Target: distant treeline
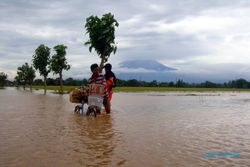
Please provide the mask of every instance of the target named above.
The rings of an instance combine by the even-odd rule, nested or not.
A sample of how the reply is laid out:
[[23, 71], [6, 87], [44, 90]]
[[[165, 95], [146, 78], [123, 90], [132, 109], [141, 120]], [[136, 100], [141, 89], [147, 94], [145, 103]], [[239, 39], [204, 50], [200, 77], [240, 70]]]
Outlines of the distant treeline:
[[127, 80], [119, 80], [118, 78], [117, 85], [118, 86], [126, 86], [145, 87], [174, 87], [193, 88], [250, 88], [250, 82], [244, 79], [238, 79], [227, 82], [221, 83], [216, 83], [209, 81], [207, 81], [199, 83], [191, 83], [185, 82], [181, 79], [180, 79], [175, 82], [171, 81], [172, 82], [158, 82], [155, 80], [154, 80], [150, 82], [143, 81], [139, 81], [135, 79]]
[[[139, 81], [135, 79], [125, 80], [117, 79], [116, 87], [121, 87], [175, 87], [196, 88], [250, 88], [250, 82], [244, 79], [238, 79], [227, 82], [221, 83], [216, 83], [209, 81], [207, 81], [199, 83], [192, 83], [184, 82], [184, 81], [180, 79], [174, 82], [173, 81], [169, 82], [158, 82], [154, 80], [150, 82], [143, 81]], [[78, 86], [87, 85], [87, 79], [78, 79], [68, 78], [64, 80], [63, 81], [63, 85], [68, 86]], [[47, 85], [52, 86], [56, 86], [60, 85], [60, 79], [58, 78], [54, 79], [52, 78], [48, 78], [47, 81]], [[35, 79], [33, 83], [33, 85], [43, 85], [43, 80], [41, 79]], [[11, 82], [9, 81], [8, 80], [7, 85], [12, 86], [16, 85], [15, 82]]]

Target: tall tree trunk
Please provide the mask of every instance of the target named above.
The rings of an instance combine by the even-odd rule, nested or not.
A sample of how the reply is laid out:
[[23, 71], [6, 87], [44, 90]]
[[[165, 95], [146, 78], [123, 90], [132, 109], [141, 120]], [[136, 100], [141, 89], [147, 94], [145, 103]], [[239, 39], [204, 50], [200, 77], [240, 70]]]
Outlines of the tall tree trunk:
[[32, 84], [30, 84], [30, 90], [32, 93]]
[[47, 81], [46, 83], [47, 79], [47, 76], [44, 76], [44, 94], [46, 94], [47, 86]]
[[104, 56], [100, 56], [103, 58], [101, 58], [101, 62], [99, 66], [99, 71], [101, 74], [104, 67], [104, 62], [105, 64], [104, 59], [105, 59]]
[[29, 80], [30, 91], [32, 92], [32, 80]]
[[62, 95], [63, 91], [63, 87], [62, 74], [62, 70], [59, 74], [60, 78], [60, 92]]
[[26, 82], [25, 80], [23, 87], [24, 90], [26, 90]]

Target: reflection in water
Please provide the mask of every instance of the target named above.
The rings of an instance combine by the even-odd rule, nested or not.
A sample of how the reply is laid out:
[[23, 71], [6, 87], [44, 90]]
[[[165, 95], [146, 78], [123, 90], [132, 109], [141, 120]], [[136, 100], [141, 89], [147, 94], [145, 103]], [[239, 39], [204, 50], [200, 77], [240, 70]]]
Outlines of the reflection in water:
[[[85, 166], [142, 166], [147, 167], [164, 166], [247, 166], [250, 162], [250, 133], [248, 129], [250, 125], [250, 95], [246, 93], [225, 92], [215, 93], [174, 93], [114, 93], [112, 115], [101, 114], [97, 118], [78, 115], [73, 112], [75, 104], [70, 103], [67, 95], [57, 95], [51, 94], [43, 95], [43, 91], [36, 91], [32, 92], [8, 88], [0, 90], [0, 166], [51, 166], [55, 167], [68, 166], [80, 167]], [[207, 152], [240, 152], [240, 157], [208, 158], [202, 156]]]
[[[250, 162], [250, 150], [248, 146], [250, 145], [250, 135], [248, 128], [250, 125], [250, 103], [245, 99], [250, 99], [249, 93], [239, 93], [227, 92], [215, 93], [198, 93], [194, 92], [192, 96], [184, 95], [186, 93], [156, 93], [162, 96], [148, 96], [149, 93], [124, 93], [116, 94], [114, 101], [119, 112], [116, 118], [117, 121], [126, 120], [126, 127], [123, 123], [118, 125], [126, 139], [128, 147], [131, 152], [127, 157], [128, 160], [125, 166], [247, 166]], [[202, 154], [207, 151], [234, 152], [240, 152], [240, 157], [213, 158], [209, 159], [203, 157]], [[123, 103], [125, 100], [126, 104]]]
[[74, 104], [68, 103], [68, 97], [64, 95], [55, 95], [51, 94], [47, 95], [25, 91], [12, 89], [8, 89], [0, 93], [0, 133], [0, 149], [0, 166], [111, 166], [112, 164], [115, 166], [121, 162], [125, 162], [122, 156], [117, 157], [114, 153], [116, 145], [119, 145], [118, 148], [122, 146], [122, 136], [120, 132], [114, 129], [112, 115], [101, 115], [96, 118], [78, 115], [73, 113]]
[[78, 117], [75, 117], [75, 120], [78, 125], [79, 138], [81, 138], [82, 144], [85, 146], [84, 151], [86, 155], [84, 158], [88, 160], [88, 161], [87, 165], [92, 166], [109, 166], [111, 163], [111, 159], [113, 151], [115, 146], [113, 142], [114, 134], [112, 127], [112, 121], [110, 116], [108, 115], [102, 115], [96, 118], [85, 118], [84, 120]]

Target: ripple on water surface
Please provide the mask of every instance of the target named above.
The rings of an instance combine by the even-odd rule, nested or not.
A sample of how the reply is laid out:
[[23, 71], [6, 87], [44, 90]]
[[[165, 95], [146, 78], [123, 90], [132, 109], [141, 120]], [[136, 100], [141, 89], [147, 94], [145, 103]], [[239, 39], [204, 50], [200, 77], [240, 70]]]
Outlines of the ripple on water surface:
[[[211, 93], [187, 93], [183, 92], [165, 93], [150, 92], [146, 93], [115, 93], [112, 102], [112, 115], [101, 114], [97, 118], [82, 116], [73, 113], [75, 104], [70, 103], [67, 95], [57, 95], [51, 94], [43, 95], [42, 91], [31, 92], [9, 88], [0, 90], [0, 166], [123, 166], [244, 166], [250, 165], [250, 134], [248, 130], [250, 117], [250, 95], [246, 93], [227, 92]], [[221, 157], [213, 158], [203, 157], [204, 153], [211, 152], [240, 152], [240, 157]]]

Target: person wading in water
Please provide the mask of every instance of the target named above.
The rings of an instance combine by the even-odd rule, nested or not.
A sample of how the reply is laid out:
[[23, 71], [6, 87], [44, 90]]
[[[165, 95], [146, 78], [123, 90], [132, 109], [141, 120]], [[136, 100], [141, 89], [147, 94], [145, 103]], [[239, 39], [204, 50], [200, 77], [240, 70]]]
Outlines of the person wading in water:
[[[104, 94], [103, 99], [104, 97], [103, 103], [106, 113], [109, 114], [111, 109], [110, 104], [110, 102], [106, 87], [106, 82], [105, 77], [101, 74], [99, 72], [99, 66], [96, 64], [92, 64], [90, 68], [92, 73], [92, 76], [88, 79], [88, 83], [89, 85], [94, 83], [96, 84], [100, 84], [105, 86]], [[97, 110], [97, 114], [99, 114], [102, 112], [99, 110]]]

